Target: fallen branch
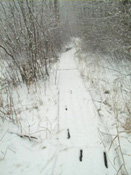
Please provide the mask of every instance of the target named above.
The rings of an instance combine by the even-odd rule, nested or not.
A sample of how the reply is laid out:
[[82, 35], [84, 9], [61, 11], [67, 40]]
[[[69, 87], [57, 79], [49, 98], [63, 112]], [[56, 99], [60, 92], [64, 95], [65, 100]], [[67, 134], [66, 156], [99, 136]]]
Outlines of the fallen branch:
[[35, 140], [39, 139], [37, 137], [24, 134], [22, 135], [23, 134], [13, 133], [15, 132], [10, 132], [11, 134], [15, 134], [22, 138], [28, 138], [31, 142], [31, 139], [37, 139]]
[[34, 139], [39, 139], [37, 137], [33, 136], [26, 135], [16, 134], [22, 138], [27, 137], [25, 138], [29, 138], [29, 140]]

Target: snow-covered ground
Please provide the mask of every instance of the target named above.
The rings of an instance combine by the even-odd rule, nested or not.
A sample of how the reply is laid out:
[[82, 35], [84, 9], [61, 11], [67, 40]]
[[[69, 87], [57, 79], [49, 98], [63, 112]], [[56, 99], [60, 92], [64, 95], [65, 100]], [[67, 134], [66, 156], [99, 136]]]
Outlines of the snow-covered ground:
[[[50, 71], [51, 75], [47, 82], [40, 80], [37, 84], [33, 84], [29, 87], [22, 85], [22, 87], [12, 88], [10, 96], [12, 101], [12, 106], [5, 106], [5, 110], [9, 110], [6, 119], [0, 117], [0, 174], [3, 175], [13, 174], [16, 175], [24, 174], [28, 174], [32, 175], [41, 174], [42, 169], [48, 164], [48, 162], [52, 157], [57, 148], [56, 145], [57, 145], [56, 136], [58, 131], [57, 126], [58, 125], [57, 118], [58, 108], [57, 110], [58, 98], [58, 90], [55, 84], [56, 78], [57, 63], [55, 63]], [[7, 94], [2, 98], [6, 100]], [[14, 122], [9, 119], [7, 118], [13, 118]], [[10, 114], [13, 113], [13, 115]]]
[[58, 72], [59, 82], [58, 81], [59, 93], [59, 129], [60, 133], [58, 138], [59, 140], [59, 144], [61, 149], [58, 155], [55, 169], [54, 174], [72, 175], [73, 174], [77, 175], [84, 174], [92, 173], [97, 175], [98, 174], [107, 174], [107, 169], [104, 164], [104, 160], [103, 155], [104, 149], [101, 143], [98, 132], [97, 127], [97, 117], [92, 100], [89, 94], [84, 85], [74, 59], [75, 49], [71, 49], [73, 50], [67, 52], [63, 54], [60, 60], [60, 64]]
[[[106, 55], [86, 53], [83, 53], [80, 47], [80, 39], [76, 43], [76, 47], [77, 47], [75, 55], [77, 64], [79, 69], [81, 73], [81, 76], [84, 82], [85, 87], [87, 88], [90, 93], [93, 102], [99, 117], [98, 128], [102, 142], [107, 152], [108, 156], [108, 162], [109, 160], [116, 170], [117, 174], [131, 174], [131, 168], [130, 164], [131, 158], [131, 148], [130, 150], [131, 142], [131, 110], [131, 71], [130, 60], [119, 60], [115, 58]], [[116, 167], [116, 163], [118, 163], [118, 167]]]
[[[121, 146], [125, 154], [129, 154], [124, 158], [125, 164], [129, 174], [131, 173], [130, 160], [130, 153], [129, 134], [124, 132], [123, 136], [122, 145], [118, 146], [119, 143], [112, 142], [117, 135], [116, 126], [117, 121], [111, 109], [107, 107], [109, 102], [111, 103], [109, 95], [112, 91], [112, 84], [107, 87], [108, 82], [106, 80], [106, 89], [102, 90], [101, 87], [105, 88], [105, 84], [99, 84], [99, 89], [97, 84], [103, 77], [101, 66], [94, 66], [94, 64], [100, 64], [92, 56], [81, 54], [74, 46], [72, 49], [62, 54], [58, 63], [53, 64], [51, 71], [51, 76], [47, 83], [40, 81], [36, 84], [31, 85], [29, 89], [25, 86], [24, 87], [12, 90], [12, 96], [15, 108], [13, 107], [16, 124], [9, 120], [0, 119], [0, 175], [7, 175], [11, 174], [16, 175], [20, 174], [29, 175], [61, 175], [84, 175], [88, 174], [97, 175], [107, 175], [124, 174], [124, 164], [121, 170], [120, 166], [124, 163], [119, 150]], [[104, 72], [104, 78], [109, 77], [113, 81], [112, 77], [114, 78], [111, 70], [107, 69], [108, 71]], [[117, 136], [115, 141], [119, 140]], [[86, 63], [84, 58], [87, 58]], [[107, 65], [103, 64], [105, 68]], [[101, 93], [100, 96], [97, 92]]]

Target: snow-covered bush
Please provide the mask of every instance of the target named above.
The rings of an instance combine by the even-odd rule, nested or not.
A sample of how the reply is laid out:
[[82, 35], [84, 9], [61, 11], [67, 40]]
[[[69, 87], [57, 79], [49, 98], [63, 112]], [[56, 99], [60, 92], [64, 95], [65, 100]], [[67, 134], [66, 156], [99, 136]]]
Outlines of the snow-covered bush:
[[[129, 167], [128, 160], [128, 155], [130, 158], [130, 150], [131, 118], [131, 78], [131, 71], [130, 60], [122, 60], [100, 54], [84, 53], [79, 49], [80, 45], [80, 39], [79, 42], [76, 42], [77, 48], [76, 56], [77, 58], [77, 62], [81, 75], [84, 80], [85, 85], [90, 93], [98, 114], [100, 121], [100, 127], [99, 129], [103, 144], [104, 144], [109, 156], [110, 162], [111, 160], [115, 166], [118, 159], [121, 163], [121, 165], [117, 171], [117, 174], [121, 173], [122, 174], [128, 174]], [[111, 158], [110, 154], [111, 150], [116, 150], [116, 157]], [[106, 128], [105, 132], [103, 128]]]
[[89, 2], [85, 2], [85, 5], [83, 5], [82, 9], [78, 10], [78, 19], [77, 17], [78, 25], [79, 29], [81, 33], [81, 38], [83, 39], [83, 43], [82, 46], [84, 50], [93, 52], [112, 53], [116, 56], [117, 54], [117, 58], [120, 59], [123, 57], [123, 59], [130, 59], [131, 55], [130, 49], [131, 47], [130, 43], [131, 37], [130, 29], [131, 21], [131, 4], [130, 2], [125, 4], [119, 1], [100, 1], [102, 2], [96, 1], [91, 2], [87, 1]]
[[1, 17], [1, 38], [0, 49], [3, 50], [3, 59], [7, 62], [9, 66], [13, 65], [12, 69], [14, 74], [9, 78], [14, 82], [19, 79], [24, 82], [28, 85], [32, 82], [39, 80], [37, 79], [46, 78], [49, 74], [49, 69], [50, 59], [54, 58], [56, 61], [57, 54], [61, 49], [62, 44], [60, 34], [60, 25], [59, 21], [56, 16], [56, 11], [52, 5], [51, 7], [49, 1], [44, 0], [36, 1], [23, 0], [25, 1], [12, 0], [14, 1], [3, 1], [0, 3]]

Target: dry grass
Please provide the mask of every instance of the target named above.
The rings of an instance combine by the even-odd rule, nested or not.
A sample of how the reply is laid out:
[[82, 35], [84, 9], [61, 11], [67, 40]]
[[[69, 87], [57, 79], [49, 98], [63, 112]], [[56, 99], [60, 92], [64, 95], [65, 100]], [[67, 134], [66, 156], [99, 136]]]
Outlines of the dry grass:
[[[52, 63], [50, 63], [50, 67], [49, 71], [50, 75], [48, 79], [46, 80], [40, 80], [36, 82], [32, 82], [29, 84], [24, 83], [20, 82], [16, 84], [12, 84], [10, 75], [12, 75], [13, 67], [9, 69], [8, 65], [3, 64], [3, 60], [1, 60], [0, 65], [0, 99], [0, 118], [2, 118], [3, 122], [6, 120], [13, 122], [18, 129], [18, 133], [12, 133], [19, 135], [24, 137], [22, 138], [29, 138], [36, 137], [38, 141], [43, 140], [41, 139], [47, 138], [47, 139], [52, 137], [56, 134], [57, 130], [57, 121], [58, 120], [54, 121], [56, 116], [57, 111], [56, 107], [57, 99], [57, 91], [54, 89], [51, 93], [51, 88], [55, 86], [55, 81], [56, 77], [55, 76], [55, 72], [57, 67], [57, 63], [56, 62]], [[53, 109], [53, 113], [50, 113], [49, 109], [49, 105], [51, 110]], [[11, 77], [16, 81], [15, 77]]]
[[131, 133], [131, 88], [130, 90], [131, 84], [131, 68], [129, 60], [119, 60], [114, 57], [105, 56], [103, 55], [84, 53], [80, 50], [80, 41], [76, 43], [76, 47], [77, 51], [76, 52], [78, 68], [80, 69], [81, 75], [85, 83], [86, 81], [86, 86], [89, 90], [99, 115], [101, 123], [106, 129], [107, 132], [105, 133], [101, 131], [101, 128], [99, 128], [102, 135], [103, 140], [105, 146], [109, 153], [112, 148], [116, 151], [116, 156], [114, 157], [112, 162], [115, 162], [119, 160], [120, 164], [116, 171], [117, 174], [129, 174], [127, 168], [126, 154], [130, 155], [129, 150], [125, 148], [125, 139], [129, 148], [130, 146], [129, 136]]

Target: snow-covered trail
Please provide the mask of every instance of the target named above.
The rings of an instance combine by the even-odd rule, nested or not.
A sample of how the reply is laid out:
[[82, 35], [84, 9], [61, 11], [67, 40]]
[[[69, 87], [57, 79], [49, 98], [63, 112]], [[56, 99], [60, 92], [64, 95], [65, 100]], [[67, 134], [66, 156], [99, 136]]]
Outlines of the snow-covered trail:
[[97, 125], [97, 115], [91, 98], [89, 93], [84, 86], [83, 82], [74, 60], [74, 56], [75, 50], [73, 49], [69, 51], [64, 53], [61, 57], [58, 75], [59, 101], [59, 142], [60, 150], [56, 160], [54, 171], [53, 175], [60, 175], [58, 174], [67, 175], [85, 175], [89, 174], [96, 175], [104, 175], [108, 174], [108, 170], [105, 166], [104, 159], [104, 150], [101, 143], [98, 132]]

